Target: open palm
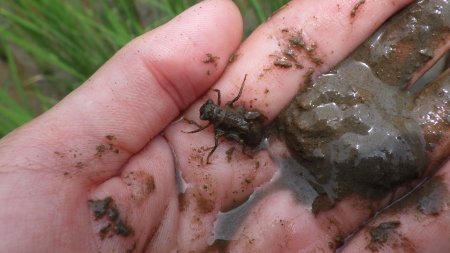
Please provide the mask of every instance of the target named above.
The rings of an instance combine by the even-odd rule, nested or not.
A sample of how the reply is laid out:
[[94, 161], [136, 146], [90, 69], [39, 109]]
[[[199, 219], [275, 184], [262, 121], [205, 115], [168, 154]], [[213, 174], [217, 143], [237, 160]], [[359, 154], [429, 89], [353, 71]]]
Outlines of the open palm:
[[[281, 189], [258, 195], [259, 199], [238, 220], [239, 224], [217, 224], [220, 217], [244, 203], [252, 193], [263, 192], [268, 182], [275, 179], [280, 165], [270, 156], [285, 157], [289, 155], [283, 142], [273, 141], [270, 148], [257, 151], [250, 157], [241, 151], [241, 144], [221, 138], [207, 165], [206, 159], [214, 144], [213, 126], [196, 133], [184, 133], [197, 129], [179, 116], [204, 124], [209, 123], [199, 120], [199, 108], [209, 97], [216, 101], [217, 92], [208, 91], [212, 87], [221, 91], [222, 105], [236, 96], [246, 75], [245, 87], [236, 105], [244, 105], [249, 111], [258, 109], [265, 116], [265, 122], [271, 122], [308, 81], [329, 70], [346, 57], [388, 18], [412, 0], [390, 1], [293, 1], [276, 13], [241, 44], [242, 20], [238, 10], [232, 1], [212, 0], [199, 3], [166, 24], [130, 42], [79, 88], [46, 113], [0, 140], [0, 242], [2, 252], [294, 252], [333, 251], [344, 243], [344, 238], [358, 230], [373, 214], [400, 196], [394, 196], [373, 202], [354, 197], [347, 198], [330, 210], [312, 214], [309, 206], [295, 201], [291, 191]], [[315, 55], [303, 55], [302, 67], [289, 65], [279, 53], [288, 34], [301, 33], [307, 44], [316, 43]], [[413, 236], [408, 247], [436, 253], [448, 248], [448, 241], [437, 239], [434, 244]], [[343, 248], [351, 253], [371, 249], [363, 230]], [[429, 155], [431, 164], [441, 162], [445, 152], [438, 145]], [[402, 238], [415, 229], [407, 214], [402, 217]], [[444, 215], [435, 215], [429, 224], [450, 222]], [[221, 225], [232, 232], [226, 239], [217, 234]], [[437, 56], [447, 48], [444, 42], [434, 52]], [[441, 234], [442, 228], [432, 229], [432, 235]], [[444, 167], [441, 173], [444, 183], [447, 178]], [[427, 66], [417, 71], [417, 76], [426, 70]], [[227, 60], [234, 54], [234, 62]]]

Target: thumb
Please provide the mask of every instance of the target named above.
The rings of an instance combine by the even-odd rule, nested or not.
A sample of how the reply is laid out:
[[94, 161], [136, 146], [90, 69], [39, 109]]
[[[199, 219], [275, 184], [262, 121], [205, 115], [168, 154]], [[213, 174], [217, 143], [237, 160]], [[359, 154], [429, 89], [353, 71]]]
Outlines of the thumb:
[[[205, 1], [187, 10], [166, 24], [133, 40], [124, 47], [88, 80], [48, 112], [4, 138], [0, 146], [0, 155], [5, 148], [10, 152], [28, 153], [39, 157], [52, 156], [56, 153], [78, 158], [68, 165], [75, 168], [80, 164], [87, 168], [92, 163], [98, 163], [98, 158], [114, 155], [114, 159], [102, 159], [102, 168], [108, 168], [106, 173], [97, 173], [96, 169], [91, 170], [88, 176], [95, 182], [102, 181], [116, 174], [126, 161], [141, 149], [183, 110], [207, 90], [218, 78], [226, 67], [229, 58], [241, 42], [242, 30], [242, 19], [236, 7], [231, 1]], [[16, 157], [8, 157], [15, 164], [20, 164]], [[53, 163], [49, 166], [40, 162], [41, 166], [56, 168]]]

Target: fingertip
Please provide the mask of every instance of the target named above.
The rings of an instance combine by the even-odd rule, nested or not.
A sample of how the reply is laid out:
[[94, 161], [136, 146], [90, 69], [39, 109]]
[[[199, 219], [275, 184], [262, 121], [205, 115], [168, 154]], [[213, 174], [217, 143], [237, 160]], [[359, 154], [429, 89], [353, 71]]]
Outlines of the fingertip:
[[134, 47], [141, 49], [143, 65], [148, 68], [158, 83], [162, 85], [171, 86], [172, 94], [177, 98], [173, 100], [183, 109], [201, 95], [219, 78], [226, 67], [230, 57], [240, 44], [242, 36], [243, 26], [242, 18], [238, 8], [232, 1], [222, 0], [215, 1], [211, 0], [202, 2], [190, 8], [166, 24], [145, 35], [141, 36], [131, 43]]

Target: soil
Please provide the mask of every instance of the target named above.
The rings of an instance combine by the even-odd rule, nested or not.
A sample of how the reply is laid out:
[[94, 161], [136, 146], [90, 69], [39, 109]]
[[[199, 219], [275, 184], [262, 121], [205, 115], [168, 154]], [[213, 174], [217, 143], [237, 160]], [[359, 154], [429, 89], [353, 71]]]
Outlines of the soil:
[[[407, 93], [397, 87], [387, 85], [374, 76], [369, 68], [363, 63], [348, 59], [333, 72], [322, 76], [311, 86], [301, 92], [278, 117], [278, 124], [294, 159], [312, 175], [314, 179], [309, 181], [319, 194], [313, 206], [313, 211], [326, 210], [333, 207], [334, 202], [351, 193], [355, 192], [367, 198], [378, 199], [382, 197], [392, 188], [422, 176], [428, 164], [425, 143], [419, 123], [407, 112], [412, 100]], [[333, 200], [330, 202], [330, 194]]]
[[352, 54], [354, 59], [366, 63], [370, 68], [375, 76], [388, 85], [406, 87], [416, 71], [422, 68], [424, 64], [434, 56], [433, 51], [446, 41], [449, 34], [450, 20], [450, 9], [444, 1], [432, 0], [427, 1], [420, 1], [406, 8], [388, 21], [379, 29], [356, 51]]
[[392, 205], [390, 209], [386, 210], [387, 213], [397, 213], [414, 212], [418, 212], [424, 215], [428, 215], [435, 216], [439, 215], [444, 208], [450, 204], [450, 196], [447, 189], [446, 184], [441, 176], [435, 176], [423, 184], [418, 187], [413, 191], [401, 200]]
[[402, 224], [398, 221], [390, 221], [392, 222], [387, 222], [381, 223], [376, 227], [368, 227], [370, 235], [372, 236], [371, 241], [368, 246], [368, 248], [372, 251], [378, 251], [378, 248], [376, 244], [381, 245], [387, 241], [390, 235], [393, 231], [393, 230], [397, 228]]
[[99, 232], [99, 235], [102, 240], [106, 237], [112, 237], [110, 226], [114, 225], [113, 229], [116, 235], [120, 235], [120, 234], [126, 237], [131, 234], [135, 234], [133, 228], [127, 224], [125, 220], [120, 219], [120, 214], [116, 205], [114, 205], [114, 200], [109, 196], [104, 199], [100, 200], [88, 200], [88, 205], [93, 212], [96, 220], [97, 220], [108, 214], [107, 217], [109, 221], [107, 225], [101, 228]]

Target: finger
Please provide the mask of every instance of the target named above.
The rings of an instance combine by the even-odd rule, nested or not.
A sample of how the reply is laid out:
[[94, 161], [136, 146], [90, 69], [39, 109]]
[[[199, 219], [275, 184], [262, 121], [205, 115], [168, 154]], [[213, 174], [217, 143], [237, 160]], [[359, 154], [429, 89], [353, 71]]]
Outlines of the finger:
[[[142, 149], [147, 142], [156, 135], [179, 114], [182, 110], [199, 96], [215, 82], [225, 68], [229, 57], [241, 42], [242, 23], [238, 10], [231, 1], [205, 1], [189, 9], [166, 24], [135, 39], [123, 48], [84, 84], [48, 112], [4, 138], [0, 147], [0, 154], [7, 152], [18, 152], [32, 154], [31, 159], [35, 160], [39, 157], [54, 157], [35, 169], [53, 168], [54, 159], [65, 157], [57, 162], [61, 166], [71, 167], [73, 172], [77, 171], [77, 163], [84, 167], [83, 179], [89, 177], [93, 182], [101, 181], [115, 174], [132, 155]], [[28, 167], [24, 162], [9, 156], [10, 163], [15, 164], [20, 167]], [[213, 53], [214, 62], [204, 61], [209, 53]]]
[[[297, 91], [306, 85], [305, 81], [310, 77], [314, 78], [328, 71], [346, 57], [370, 35], [380, 25], [391, 15], [412, 1], [405, 0], [392, 2], [376, 1], [368, 1], [358, 6], [355, 16], [350, 15], [359, 1], [334, 2], [309, 0], [311, 1], [292, 1], [271, 17], [247, 38], [235, 54], [237, 58], [229, 67], [222, 78], [212, 87], [221, 90], [222, 100], [227, 101], [231, 100], [237, 95], [244, 76], [248, 74], [245, 85], [244, 91], [238, 103], [246, 104], [249, 109], [256, 108], [262, 112], [267, 117], [269, 121], [277, 115], [295, 95]], [[185, 114], [191, 118], [197, 117], [199, 107], [208, 98], [216, 99], [216, 93], [211, 92], [207, 97], [193, 105]], [[298, 39], [301, 34], [301, 40], [305, 43], [304, 47], [296, 47], [291, 40]], [[279, 61], [285, 61], [293, 66], [286, 68], [274, 65]], [[294, 51], [291, 56], [286, 53], [290, 49]], [[300, 63], [303, 67], [296, 66], [296, 63]]]
[[[132, 248], [138, 252], [144, 252], [150, 249], [163, 246], [158, 252], [168, 252], [176, 246], [176, 238], [172, 235], [176, 234], [178, 214], [178, 202], [176, 186], [173, 182], [175, 175], [173, 160], [171, 156], [166, 156], [171, 152], [170, 148], [162, 137], [158, 136], [153, 139], [141, 152], [133, 157], [125, 166], [119, 175], [90, 190], [88, 196], [90, 202], [101, 201], [110, 198], [106, 214], [101, 217], [96, 216], [91, 203], [91, 227], [95, 244], [99, 248], [94, 248], [88, 251], [95, 251], [110, 252], [121, 249], [125, 251]], [[162, 234], [158, 237], [164, 237], [164, 242], [154, 234], [159, 230]]]
[[[259, 109], [271, 121], [293, 96], [303, 82], [310, 67], [315, 70], [314, 75], [328, 70], [336, 63], [346, 56], [367, 36], [390, 15], [409, 2], [396, 2], [394, 7], [386, 13], [385, 2], [368, 2], [360, 6], [356, 18], [351, 17], [351, 12], [357, 1], [343, 5], [337, 2], [293, 1], [268, 20], [243, 43], [236, 54], [237, 58], [231, 65], [214, 87], [221, 91], [222, 105], [236, 97], [245, 75], [248, 74], [242, 95], [235, 105], [245, 104], [248, 110]], [[206, 158], [214, 144], [213, 127], [192, 134], [182, 133], [196, 129], [184, 121], [180, 121], [167, 128], [164, 135], [173, 146], [183, 177], [190, 186], [183, 196], [183, 203], [187, 203], [181, 215], [180, 237], [185, 242], [179, 246], [198, 251], [205, 247], [210, 233], [203, 231], [210, 231], [218, 211], [225, 211], [244, 201], [254, 189], [270, 179], [277, 167], [265, 152], [258, 152], [250, 159], [240, 151], [241, 145], [222, 140], [211, 158], [211, 165], [206, 165]], [[313, 54], [309, 54], [302, 49], [297, 51], [295, 57], [302, 63], [303, 69], [295, 67], [294, 59], [291, 68], [283, 68], [274, 65], [273, 55], [283, 56], [283, 52], [289, 45], [289, 39], [299, 35], [302, 34], [306, 44], [311, 48], [315, 42], [317, 46]], [[199, 107], [210, 97], [216, 102], [217, 93], [211, 92], [207, 97], [199, 101], [187, 110], [185, 115], [188, 119], [198, 121]], [[201, 221], [195, 223], [196, 230], [192, 231], [193, 221], [201, 215]], [[330, 33], [330, 30], [339, 30], [343, 33]], [[324, 62], [318, 63], [316, 56]], [[324, 8], [325, 5], [337, 8]], [[327, 29], [320, 28], [326, 25]]]

